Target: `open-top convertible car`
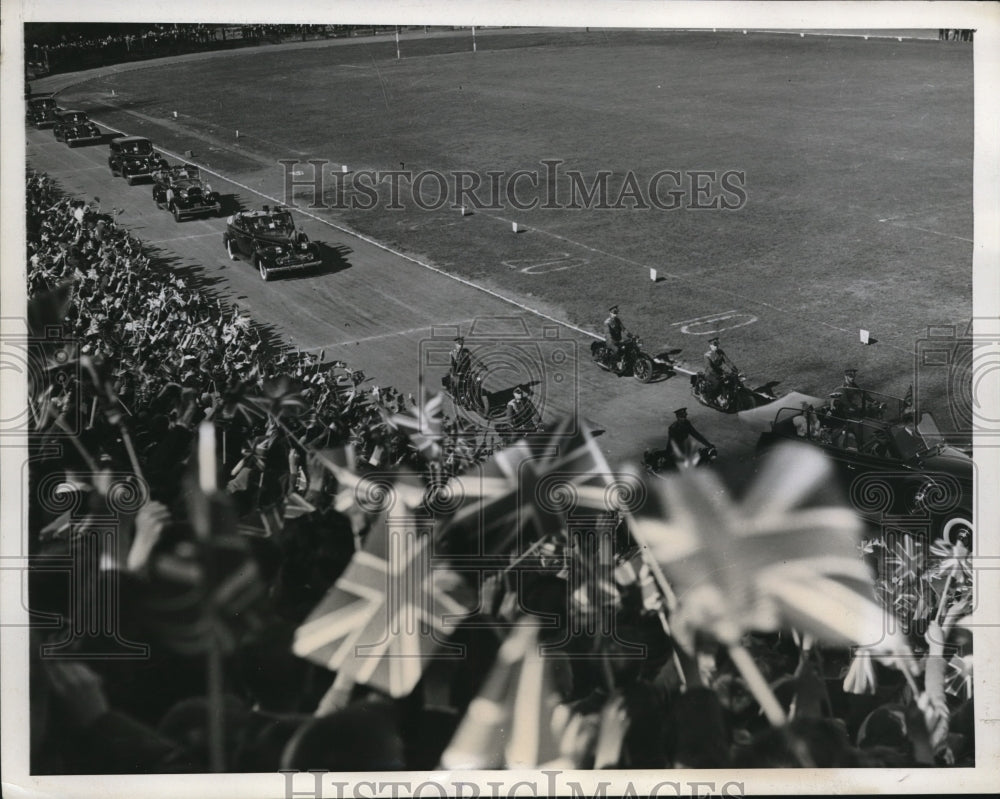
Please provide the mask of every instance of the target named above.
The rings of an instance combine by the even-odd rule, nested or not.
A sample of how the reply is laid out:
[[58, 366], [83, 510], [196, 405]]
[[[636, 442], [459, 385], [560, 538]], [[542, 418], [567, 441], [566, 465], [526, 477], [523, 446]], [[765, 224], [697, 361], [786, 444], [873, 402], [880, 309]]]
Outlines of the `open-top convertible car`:
[[288, 208], [263, 206], [262, 211], [242, 211], [229, 217], [223, 238], [223, 242], [231, 259], [236, 261], [240, 255], [250, 258], [263, 280], [267, 281], [278, 273], [306, 270], [320, 265], [321, 261], [317, 245], [309, 240], [304, 232], [296, 230], [293, 217]]
[[890, 418], [865, 418], [845, 413], [836, 391], [827, 401], [793, 391], [770, 404], [739, 413], [741, 420], [760, 432], [758, 451], [787, 440], [803, 441], [819, 447], [833, 460], [852, 505], [860, 514], [876, 524], [925, 529], [931, 538], [942, 537], [955, 541], [962, 537], [971, 538], [973, 531], [973, 461], [969, 454], [946, 444], [931, 414], [923, 412], [917, 422], [911, 410], [887, 414]]
[[148, 138], [136, 136], [116, 137], [110, 144], [110, 151], [108, 159], [108, 164], [113, 176], [122, 175], [130, 186], [136, 179], [151, 177], [154, 172], [167, 167], [167, 163], [163, 157], [154, 151], [153, 146]]
[[49, 127], [55, 124], [56, 120], [57, 106], [55, 98], [51, 93], [43, 95], [33, 95], [28, 98], [26, 105], [26, 120], [32, 124], [38, 129]]
[[169, 210], [178, 222], [185, 217], [219, 213], [221, 209], [220, 197], [207, 182], [202, 182], [199, 168], [189, 163], [161, 168], [153, 173], [153, 199], [157, 206]]
[[65, 141], [71, 148], [81, 144], [99, 143], [103, 137], [97, 125], [90, 121], [86, 113], [73, 110], [66, 110], [57, 112], [53, 129], [56, 140]]

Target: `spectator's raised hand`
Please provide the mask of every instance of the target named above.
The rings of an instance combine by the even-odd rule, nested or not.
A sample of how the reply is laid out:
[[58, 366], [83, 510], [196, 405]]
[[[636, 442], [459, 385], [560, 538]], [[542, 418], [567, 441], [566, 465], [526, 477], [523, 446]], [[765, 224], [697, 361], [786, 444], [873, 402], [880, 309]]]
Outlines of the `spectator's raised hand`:
[[164, 530], [171, 522], [172, 518], [169, 509], [162, 503], [158, 501], [149, 501], [141, 508], [135, 518], [133, 539], [126, 560], [126, 569], [131, 572], [140, 571], [146, 567], [150, 554], [160, 539]]

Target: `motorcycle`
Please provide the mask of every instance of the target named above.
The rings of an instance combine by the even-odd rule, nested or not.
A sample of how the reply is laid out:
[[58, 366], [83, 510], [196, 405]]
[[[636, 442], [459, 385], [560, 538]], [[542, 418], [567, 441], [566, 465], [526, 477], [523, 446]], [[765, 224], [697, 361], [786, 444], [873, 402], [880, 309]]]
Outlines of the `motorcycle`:
[[647, 383], [653, 379], [655, 371], [654, 361], [662, 363], [669, 368], [673, 363], [667, 359], [659, 358], [655, 359], [642, 351], [640, 338], [634, 336], [630, 336], [623, 341], [617, 359], [612, 353], [604, 341], [594, 341], [591, 345], [592, 360], [601, 368], [621, 376], [630, 375], [640, 382]]
[[777, 397], [768, 386], [753, 388], [746, 386], [744, 372], [730, 371], [724, 375], [714, 400], [706, 397], [707, 379], [703, 371], [690, 376], [692, 396], [705, 406], [728, 414], [751, 409], [775, 401]]
[[679, 471], [695, 467], [702, 467], [711, 465], [716, 459], [718, 455], [717, 448], [713, 446], [704, 446], [687, 455], [675, 449], [670, 448], [659, 450], [648, 449], [644, 451], [643, 462], [648, 473], [656, 475], [666, 472]]
[[494, 425], [495, 433], [505, 445], [509, 445], [515, 441], [528, 436], [545, 432], [545, 427], [541, 424], [529, 424], [516, 429], [506, 422], [499, 422]]
[[483, 386], [485, 375], [481, 373], [474, 373], [463, 377], [450, 373], [441, 378], [442, 386], [445, 391], [459, 408], [488, 417], [489, 413], [488, 395]]

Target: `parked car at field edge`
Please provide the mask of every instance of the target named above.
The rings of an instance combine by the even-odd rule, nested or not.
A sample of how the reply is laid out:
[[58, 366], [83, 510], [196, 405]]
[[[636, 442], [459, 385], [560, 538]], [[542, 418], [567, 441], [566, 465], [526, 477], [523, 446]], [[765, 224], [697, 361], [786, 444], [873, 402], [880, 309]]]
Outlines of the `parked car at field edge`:
[[221, 202], [219, 194], [213, 191], [209, 183], [202, 181], [199, 168], [191, 164], [181, 164], [162, 168], [152, 173], [154, 184], [152, 192], [153, 199], [157, 206], [168, 210], [178, 222], [187, 217], [216, 214], [221, 211]]
[[26, 121], [32, 123], [37, 130], [52, 126], [56, 123], [58, 107], [54, 95], [50, 94], [43, 95], [33, 95], [26, 102]]
[[63, 141], [70, 147], [75, 147], [81, 144], [100, 143], [103, 139], [103, 135], [97, 125], [91, 121], [86, 113], [74, 110], [64, 110], [56, 113], [56, 119], [53, 129], [56, 140]]
[[154, 172], [167, 167], [167, 162], [160, 154], [156, 153], [150, 140], [144, 137], [136, 136], [124, 136], [113, 139], [110, 144], [108, 163], [112, 176], [124, 176], [128, 184], [132, 186], [137, 179], [151, 177]]
[[227, 218], [227, 228], [223, 236], [223, 243], [231, 260], [237, 260], [241, 256], [248, 257], [266, 282], [277, 274], [305, 270], [319, 266], [321, 262], [318, 246], [309, 240], [305, 233], [296, 229], [293, 217], [287, 208], [280, 207], [270, 208], [265, 205], [261, 211], [241, 211]]
[[[973, 507], [973, 460], [969, 454], [947, 444], [930, 413], [923, 413], [915, 424], [911, 414], [891, 414], [889, 420], [834, 414], [823, 400], [796, 392], [792, 392], [770, 404], [739, 413], [741, 420], [760, 431], [758, 452], [787, 440], [806, 442], [822, 449], [833, 461], [844, 489], [857, 513], [880, 525], [925, 525], [932, 538], [942, 537], [954, 541], [963, 537], [971, 539], [974, 530]], [[815, 423], [806, 423], [805, 407], [811, 405], [815, 412]]]

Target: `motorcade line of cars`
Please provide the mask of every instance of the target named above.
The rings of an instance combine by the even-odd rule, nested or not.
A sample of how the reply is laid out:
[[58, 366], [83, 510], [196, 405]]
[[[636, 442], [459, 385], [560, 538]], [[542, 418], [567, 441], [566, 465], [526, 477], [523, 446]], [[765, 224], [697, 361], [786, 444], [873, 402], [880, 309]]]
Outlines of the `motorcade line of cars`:
[[[130, 186], [141, 180], [152, 180], [152, 198], [157, 207], [167, 210], [177, 222], [194, 217], [215, 216], [222, 212], [222, 198], [202, 176], [200, 168], [190, 163], [170, 164], [147, 137], [124, 135], [115, 136], [109, 143], [108, 166], [112, 176], [122, 176]], [[303, 231], [298, 230], [289, 208], [264, 206], [260, 211], [242, 210], [228, 217], [222, 241], [231, 261], [244, 257], [251, 262], [263, 280], [268, 281], [281, 274], [310, 270], [322, 265], [320, 249]], [[39, 129], [52, 126], [56, 140], [71, 146], [104, 142], [104, 134], [85, 112], [59, 108], [53, 93], [28, 95], [26, 99], [26, 121]]]

